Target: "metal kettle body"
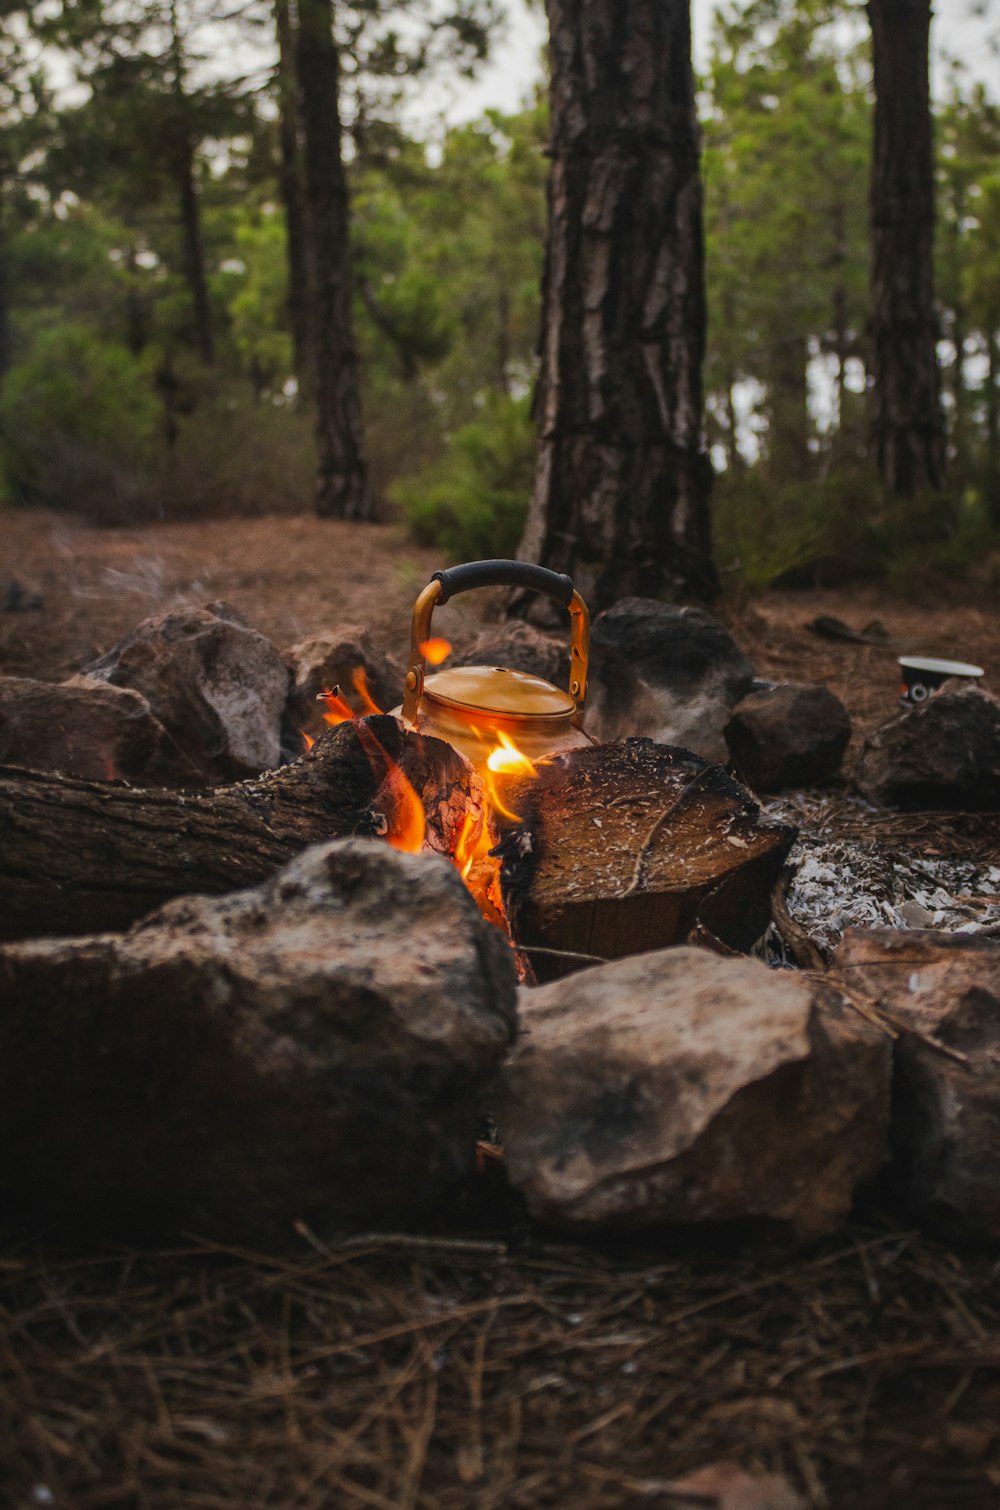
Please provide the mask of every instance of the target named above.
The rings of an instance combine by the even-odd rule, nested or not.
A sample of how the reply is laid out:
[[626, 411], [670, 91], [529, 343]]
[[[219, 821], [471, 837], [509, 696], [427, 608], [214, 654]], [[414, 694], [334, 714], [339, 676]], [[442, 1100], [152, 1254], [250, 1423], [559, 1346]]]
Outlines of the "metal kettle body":
[[[492, 751], [508, 741], [531, 760], [560, 751], [592, 743], [581, 727], [586, 692], [590, 629], [588, 609], [568, 577], [525, 562], [492, 560], [461, 565], [435, 574], [416, 602], [413, 613], [410, 655], [403, 702], [395, 712], [414, 730], [448, 741], [479, 768], [484, 768]], [[571, 617], [571, 665], [569, 690], [565, 692], [538, 677], [508, 668], [480, 666], [457, 667], [427, 676], [424, 647], [431, 636], [432, 611], [458, 593], [486, 586], [519, 586], [542, 592], [567, 609]]]

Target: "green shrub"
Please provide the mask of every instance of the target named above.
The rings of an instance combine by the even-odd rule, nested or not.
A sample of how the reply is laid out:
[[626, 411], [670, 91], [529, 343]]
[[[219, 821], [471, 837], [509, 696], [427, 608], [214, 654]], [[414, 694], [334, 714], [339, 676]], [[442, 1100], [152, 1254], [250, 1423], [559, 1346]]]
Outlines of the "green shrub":
[[527, 398], [511, 399], [493, 395], [486, 404], [481, 417], [456, 431], [441, 458], [417, 474], [397, 480], [389, 489], [390, 500], [399, 506], [418, 544], [438, 546], [452, 561], [515, 555], [523, 529], [533, 476], [535, 442]]
[[156, 459], [159, 408], [146, 367], [123, 346], [99, 340], [84, 327], [69, 325], [38, 334], [28, 358], [14, 366], [7, 375], [0, 400], [0, 453], [8, 497], [14, 502], [37, 503], [115, 518], [129, 518], [146, 488]]
[[844, 471], [816, 481], [775, 481], [757, 467], [738, 474], [725, 474], [716, 480], [714, 525], [716, 558], [721, 571], [735, 573], [748, 588], [761, 589], [783, 579], [821, 581], [826, 573], [841, 579], [879, 574], [886, 568], [891, 524], [877, 482], [869, 476]]

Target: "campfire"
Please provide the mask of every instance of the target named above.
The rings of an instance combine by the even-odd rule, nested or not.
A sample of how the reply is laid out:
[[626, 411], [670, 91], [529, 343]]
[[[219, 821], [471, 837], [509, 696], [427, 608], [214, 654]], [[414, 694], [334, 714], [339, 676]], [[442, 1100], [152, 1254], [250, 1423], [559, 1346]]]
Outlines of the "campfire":
[[[699, 787], [703, 807], [722, 796], [714, 816], [732, 817], [732, 782], [723, 793], [711, 768], [666, 771], [647, 750], [645, 771], [639, 751], [608, 753], [582, 729], [589, 660], [589, 613], [569, 579], [525, 563], [495, 561], [475, 563], [437, 573], [415, 602], [403, 702], [391, 714], [417, 735], [441, 739], [471, 763], [479, 800], [466, 812], [449, 854], [484, 916], [520, 948], [523, 979], [559, 973], [556, 960], [569, 967], [649, 946], [647, 939], [680, 941], [683, 927], [701, 926], [701, 937], [716, 938], [716, 926], [728, 942], [736, 916], [709, 926], [695, 916], [699, 904], [732, 867], [732, 851], [753, 846], [734, 832], [717, 835], [728, 848], [713, 854], [708, 871], [698, 874], [694, 904], [677, 910], [640, 908], [641, 922], [632, 924], [629, 906], [614, 906], [616, 884], [623, 905], [661, 887], [683, 894], [705, 836], [688, 830], [685, 809]], [[481, 586], [532, 586], [567, 609], [571, 618], [570, 685], [566, 692], [537, 676], [500, 666], [458, 666], [427, 675], [427, 664], [440, 668], [453, 653], [450, 641], [432, 632], [432, 612], [455, 595]], [[439, 847], [427, 833], [422, 796], [379, 742], [370, 720], [382, 713], [372, 696], [363, 666], [350, 671], [353, 705], [338, 685], [317, 694], [329, 726], [352, 724], [380, 779], [386, 813], [382, 836], [395, 848], [412, 853]], [[552, 852], [556, 831], [565, 822], [570, 833], [579, 825], [580, 879], [561, 887], [560, 910], [570, 917], [535, 919], [531, 860]], [[595, 755], [583, 785], [605, 789], [611, 817], [561, 811], [544, 845], [538, 845], [538, 812], [576, 769], [584, 750]], [[581, 918], [570, 900], [588, 874], [606, 877]], [[623, 824], [628, 833], [617, 865], [605, 858]], [[635, 851], [635, 824], [649, 815], [655, 820]], [[759, 904], [749, 912], [760, 932], [768, 921]], [[784, 845], [784, 831], [771, 833], [773, 859]], [[673, 850], [672, 877], [666, 872], [663, 840]]]

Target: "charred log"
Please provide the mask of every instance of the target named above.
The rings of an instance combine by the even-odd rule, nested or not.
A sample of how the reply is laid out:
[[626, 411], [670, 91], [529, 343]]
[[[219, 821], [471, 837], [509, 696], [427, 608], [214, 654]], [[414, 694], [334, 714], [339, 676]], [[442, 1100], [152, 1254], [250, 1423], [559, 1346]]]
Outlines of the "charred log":
[[120, 783], [95, 782], [0, 765], [0, 939], [124, 929], [166, 900], [188, 892], [216, 895], [263, 881], [310, 844], [350, 835], [378, 837], [396, 829], [407, 794], [400, 773], [423, 801], [427, 845], [450, 854], [471, 803], [478, 804], [476, 779], [468, 763], [444, 742], [410, 733], [393, 717], [384, 715], [342, 725], [324, 734], [309, 752], [288, 766], [260, 778], [198, 794], [136, 789]]
[[608, 960], [705, 936], [739, 951], [749, 950], [767, 928], [771, 915], [771, 894], [795, 836], [792, 827], [763, 819], [751, 795], [720, 768], [687, 751], [638, 739], [566, 752], [539, 767], [535, 780], [511, 782], [504, 799], [521, 818], [521, 826], [509, 833], [502, 843], [501, 888], [512, 933], [543, 981], [568, 972], [589, 958]]

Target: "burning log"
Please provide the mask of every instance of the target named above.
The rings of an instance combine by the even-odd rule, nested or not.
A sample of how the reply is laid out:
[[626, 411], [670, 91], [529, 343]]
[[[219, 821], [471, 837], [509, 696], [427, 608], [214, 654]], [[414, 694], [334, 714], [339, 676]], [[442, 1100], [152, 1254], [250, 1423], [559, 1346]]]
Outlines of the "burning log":
[[750, 949], [769, 925], [771, 893], [795, 837], [791, 826], [761, 819], [751, 795], [722, 770], [688, 751], [638, 738], [565, 752], [538, 766], [534, 779], [513, 778], [505, 787], [505, 801], [522, 821], [501, 843], [501, 893], [514, 938], [528, 954], [540, 979], [550, 979], [575, 967], [571, 955], [612, 959], [685, 941], [693, 933], [741, 951]]
[[167, 900], [187, 892], [216, 895], [263, 881], [312, 843], [350, 835], [379, 837], [413, 852], [424, 846], [451, 855], [471, 813], [478, 814], [481, 788], [469, 764], [447, 743], [406, 731], [398, 719], [385, 715], [342, 724], [322, 735], [309, 752], [286, 767], [256, 779], [197, 794], [137, 789], [0, 765], [0, 939], [124, 929]]

